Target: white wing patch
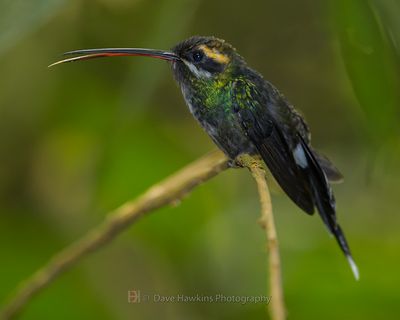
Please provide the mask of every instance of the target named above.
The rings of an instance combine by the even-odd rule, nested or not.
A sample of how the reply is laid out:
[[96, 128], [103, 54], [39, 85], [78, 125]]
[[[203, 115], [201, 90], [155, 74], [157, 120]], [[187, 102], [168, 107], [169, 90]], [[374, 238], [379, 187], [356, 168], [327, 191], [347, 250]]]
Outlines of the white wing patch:
[[293, 150], [293, 154], [296, 164], [303, 168], [303, 169], [307, 167], [308, 165], [305, 153], [304, 152], [302, 145], [299, 142], [296, 147], [294, 151]]

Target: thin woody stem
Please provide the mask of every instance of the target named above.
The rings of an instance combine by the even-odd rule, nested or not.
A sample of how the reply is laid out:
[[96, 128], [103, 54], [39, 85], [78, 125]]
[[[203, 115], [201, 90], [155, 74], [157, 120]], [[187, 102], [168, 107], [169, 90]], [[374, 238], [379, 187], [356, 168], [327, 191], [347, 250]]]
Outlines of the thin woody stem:
[[271, 298], [269, 312], [270, 310], [271, 319], [276, 320], [284, 320], [286, 316], [282, 283], [281, 268], [280, 258], [277, 234], [274, 221], [272, 206], [269, 189], [266, 179], [266, 175], [261, 162], [257, 159], [247, 155], [243, 155], [237, 160], [240, 164], [248, 168], [252, 174], [257, 184], [261, 207], [261, 217], [259, 221], [262, 228], [265, 230], [267, 238], [267, 244], [269, 255], [269, 283]]

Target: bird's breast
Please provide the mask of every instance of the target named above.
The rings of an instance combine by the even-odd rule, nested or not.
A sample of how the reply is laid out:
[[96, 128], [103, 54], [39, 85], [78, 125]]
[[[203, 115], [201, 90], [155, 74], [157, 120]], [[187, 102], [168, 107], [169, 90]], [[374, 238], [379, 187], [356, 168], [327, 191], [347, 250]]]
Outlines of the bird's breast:
[[198, 92], [193, 92], [193, 88], [182, 86], [182, 92], [187, 105], [191, 113], [220, 149], [223, 151], [232, 159], [242, 153], [254, 153], [255, 148], [244, 133], [232, 108], [233, 102], [228, 90], [228, 87], [220, 88], [220, 91], [214, 90], [202, 91], [200, 88]]

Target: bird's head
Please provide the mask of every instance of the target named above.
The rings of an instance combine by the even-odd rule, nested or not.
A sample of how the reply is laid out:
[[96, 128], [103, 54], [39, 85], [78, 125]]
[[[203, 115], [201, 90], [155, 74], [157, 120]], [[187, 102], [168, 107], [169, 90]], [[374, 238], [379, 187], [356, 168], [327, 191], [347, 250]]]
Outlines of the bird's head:
[[195, 36], [178, 43], [171, 51], [181, 59], [172, 63], [175, 78], [179, 81], [178, 82], [186, 80], [219, 78], [221, 76], [225, 75], [232, 69], [231, 67], [244, 60], [237, 54], [235, 49], [228, 43], [220, 39], [212, 37]]
[[174, 75], [178, 82], [187, 81], [191, 81], [197, 79], [203, 80], [208, 79], [214, 79], [226, 74], [230, 67], [239, 63], [244, 63], [242, 58], [237, 54], [235, 49], [229, 44], [223, 40], [213, 37], [194, 36], [179, 43], [171, 51], [137, 48], [117, 48], [89, 49], [66, 52], [65, 55], [74, 55], [73, 57], [62, 60], [52, 64], [51, 66], [63, 63], [103, 57], [120, 56], [144, 56], [156, 58], [171, 62]]

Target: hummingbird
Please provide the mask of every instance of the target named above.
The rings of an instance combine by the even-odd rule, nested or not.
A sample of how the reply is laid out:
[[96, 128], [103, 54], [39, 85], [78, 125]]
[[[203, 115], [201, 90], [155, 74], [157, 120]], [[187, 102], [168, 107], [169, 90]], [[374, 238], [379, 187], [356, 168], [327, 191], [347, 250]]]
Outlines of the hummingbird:
[[224, 40], [207, 36], [193, 36], [177, 44], [169, 51], [139, 48], [109, 48], [78, 50], [65, 52], [70, 57], [54, 63], [50, 66], [70, 62], [104, 57], [127, 56], [144, 56], [169, 61], [175, 79], [181, 90], [185, 101], [191, 113], [214, 142], [230, 159], [232, 166], [239, 155], [247, 154], [261, 158], [264, 163], [280, 187], [297, 206], [311, 216], [316, 209], [329, 231], [335, 238], [346, 258], [356, 279], [360, 276], [344, 234], [337, 221], [335, 199], [330, 183], [342, 181], [342, 175], [334, 165], [324, 156], [318, 153], [311, 145], [311, 136], [309, 128], [303, 117], [271, 83], [264, 79], [262, 75], [250, 67], [233, 46]]

